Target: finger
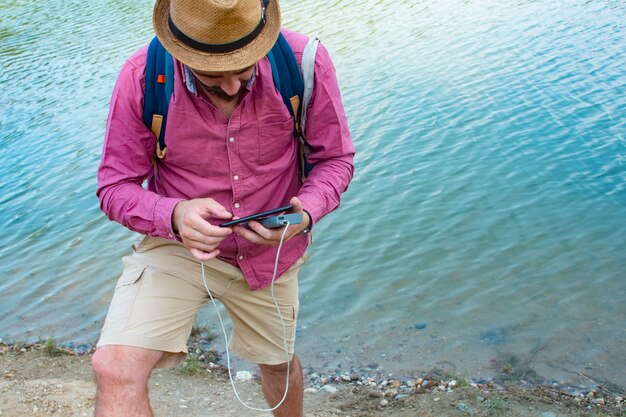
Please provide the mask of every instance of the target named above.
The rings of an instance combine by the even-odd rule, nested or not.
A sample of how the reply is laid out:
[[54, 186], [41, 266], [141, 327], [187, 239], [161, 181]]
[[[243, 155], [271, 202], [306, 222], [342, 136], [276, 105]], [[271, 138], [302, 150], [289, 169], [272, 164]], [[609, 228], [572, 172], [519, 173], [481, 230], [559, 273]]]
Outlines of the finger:
[[190, 248], [192, 249], [189, 249], [191, 254], [199, 261], [207, 261], [215, 258], [219, 255], [220, 251], [217, 249], [208, 252], [202, 251], [194, 248]]
[[264, 227], [257, 222], [253, 222], [258, 224], [256, 226], [251, 224], [250, 225], [250, 229], [238, 227], [233, 231], [240, 236], [253, 243], [272, 246], [276, 246], [279, 245], [284, 232], [284, 237], [283, 241], [287, 241], [297, 233], [297, 230], [293, 226], [289, 226], [286, 232], [284, 227], [269, 229]]
[[219, 244], [227, 236], [232, 233], [232, 230], [218, 230], [214, 233], [214, 229], [209, 228], [205, 228], [206, 232], [204, 234], [202, 231], [191, 228], [187, 228], [180, 232], [180, 235], [183, 241], [188, 242], [196, 242], [206, 244]]
[[267, 240], [274, 240], [273, 237], [273, 233], [272, 229], [269, 229], [261, 225], [259, 222], [255, 221], [250, 221], [248, 224], [250, 229], [260, 236], [264, 239]]
[[211, 198], [201, 200], [205, 203], [205, 208], [210, 216], [215, 217], [222, 219], [231, 219], [233, 215], [220, 204]]
[[224, 238], [232, 233], [232, 228], [226, 227], [221, 227], [214, 225], [207, 221], [201, 218], [201, 221], [197, 221], [193, 224], [192, 228], [196, 231], [203, 235], [208, 236]]
[[240, 226], [234, 226], [234, 231], [237, 235], [253, 243], [265, 245], [274, 245], [274, 243], [268, 241], [256, 232], [257, 231]]
[[185, 246], [191, 249], [196, 249], [205, 252], [210, 252], [218, 248], [220, 243], [220, 242], [211, 243], [207, 243], [187, 240], [183, 242]]

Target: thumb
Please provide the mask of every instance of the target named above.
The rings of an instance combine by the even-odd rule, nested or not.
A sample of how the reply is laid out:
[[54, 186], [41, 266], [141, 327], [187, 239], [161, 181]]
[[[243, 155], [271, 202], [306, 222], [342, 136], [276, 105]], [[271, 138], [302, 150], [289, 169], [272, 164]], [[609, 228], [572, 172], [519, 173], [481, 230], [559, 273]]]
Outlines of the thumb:
[[291, 198], [289, 202], [293, 207], [293, 211], [297, 213], [301, 213], [303, 212], [303, 208], [302, 204], [298, 198], [294, 196], [294, 197]]

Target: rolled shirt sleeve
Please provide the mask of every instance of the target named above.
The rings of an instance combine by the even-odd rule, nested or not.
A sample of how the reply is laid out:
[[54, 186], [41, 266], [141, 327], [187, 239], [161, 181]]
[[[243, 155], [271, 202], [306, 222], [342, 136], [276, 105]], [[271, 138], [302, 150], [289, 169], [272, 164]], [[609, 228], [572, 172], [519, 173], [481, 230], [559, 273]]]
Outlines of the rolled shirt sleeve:
[[317, 222], [324, 216], [339, 207], [341, 194], [346, 191], [353, 176], [354, 169], [353, 160], [355, 151], [341, 97], [334, 66], [325, 47], [320, 44], [317, 50], [315, 64], [315, 82], [311, 100], [307, 112], [306, 138], [311, 151], [307, 159], [314, 167], [305, 181], [298, 196], [306, 210], [311, 214], [313, 223]]
[[134, 55], [124, 64], [113, 91], [107, 123], [101, 161], [98, 171], [98, 186], [97, 193], [101, 209], [108, 218], [117, 222], [132, 230], [146, 235], [174, 239], [171, 218], [175, 205], [182, 199], [165, 197], [143, 188], [142, 184], [152, 176], [156, 175], [151, 158], [154, 154], [155, 140], [154, 136], [143, 123], [143, 100], [144, 70], [142, 66], [137, 66], [136, 61], [145, 61], [146, 49], [144, 48]]

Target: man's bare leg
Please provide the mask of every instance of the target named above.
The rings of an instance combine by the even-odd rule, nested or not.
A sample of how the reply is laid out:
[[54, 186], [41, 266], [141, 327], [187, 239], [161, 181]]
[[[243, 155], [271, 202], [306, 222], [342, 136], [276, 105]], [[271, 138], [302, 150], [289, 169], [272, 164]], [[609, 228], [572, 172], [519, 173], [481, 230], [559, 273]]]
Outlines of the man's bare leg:
[[163, 353], [159, 351], [135, 347], [116, 345], [107, 345], [97, 349], [92, 358], [92, 362], [97, 384], [96, 417], [152, 417], [153, 415], [149, 401], [147, 383], [153, 369]]
[[[285, 400], [282, 404], [274, 413], [275, 417], [303, 417], [303, 378], [301, 365], [299, 360], [295, 354], [290, 365], [290, 374], [288, 392]], [[270, 407], [273, 407], [280, 402], [284, 395], [287, 372], [287, 363], [278, 365], [260, 365], [262, 390]]]

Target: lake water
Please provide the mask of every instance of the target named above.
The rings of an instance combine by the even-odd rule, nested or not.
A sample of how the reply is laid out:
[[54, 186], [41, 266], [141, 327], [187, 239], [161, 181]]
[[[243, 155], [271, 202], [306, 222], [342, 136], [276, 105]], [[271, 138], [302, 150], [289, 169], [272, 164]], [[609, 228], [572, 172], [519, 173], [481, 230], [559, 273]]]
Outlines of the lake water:
[[[360, 368], [376, 363], [383, 371], [408, 377], [437, 366], [450, 368], [458, 375], [489, 376], [505, 361], [525, 377], [586, 382], [579, 372], [601, 382], [626, 386], [626, 65], [626, 3], [620, 1], [547, 0], [506, 2], [482, 0], [320, 2], [284, 0], [284, 25], [319, 37], [333, 54], [357, 150], [356, 176], [339, 209], [317, 225], [311, 260], [302, 270], [299, 351], [305, 363], [319, 369]], [[103, 320], [123, 256], [138, 236], [103, 217], [95, 197], [96, 175], [110, 94], [124, 58], [151, 38], [151, 1], [31, 1], [17, 0], [0, 4], [0, 247], [0, 338], [9, 341], [54, 337], [58, 342], [94, 343]], [[216, 330], [209, 305], [199, 319]]]

